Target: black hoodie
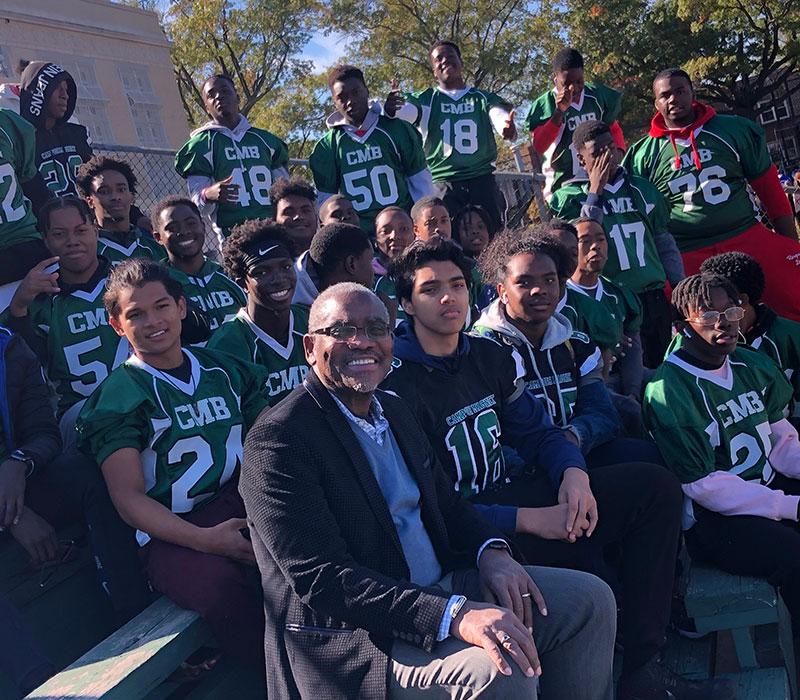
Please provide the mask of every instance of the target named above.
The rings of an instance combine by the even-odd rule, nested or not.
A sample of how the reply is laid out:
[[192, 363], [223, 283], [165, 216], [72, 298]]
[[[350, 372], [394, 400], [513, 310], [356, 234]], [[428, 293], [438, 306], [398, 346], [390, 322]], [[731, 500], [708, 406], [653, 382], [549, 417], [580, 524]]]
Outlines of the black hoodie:
[[[77, 88], [73, 77], [58, 64], [37, 61], [29, 63], [20, 77], [20, 114], [36, 128], [36, 165], [49, 190], [55, 195], [76, 194], [75, 181], [78, 168], [93, 155], [86, 127], [68, 122], [74, 111], [77, 98]], [[45, 127], [48, 102], [53, 92], [63, 79], [67, 82], [68, 99], [66, 112], [50, 130]]]

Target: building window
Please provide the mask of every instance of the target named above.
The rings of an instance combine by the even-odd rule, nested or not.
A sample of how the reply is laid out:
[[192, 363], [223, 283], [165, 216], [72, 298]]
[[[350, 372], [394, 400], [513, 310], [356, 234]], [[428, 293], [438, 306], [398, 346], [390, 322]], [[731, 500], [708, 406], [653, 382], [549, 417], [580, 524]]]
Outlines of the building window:
[[161, 104], [151, 85], [147, 67], [142, 65], [122, 63], [118, 65], [121, 82], [126, 93], [134, 126], [141, 146], [146, 147], [165, 147], [167, 143], [161, 113]]
[[757, 108], [760, 113], [759, 117], [762, 124], [770, 124], [789, 117], [789, 108], [787, 100], [780, 100], [766, 99], [757, 103]]
[[166, 136], [163, 127], [161, 116], [161, 108], [155, 105], [141, 104], [131, 103], [129, 99], [131, 114], [140, 144], [145, 147], [162, 147], [166, 146]]
[[787, 135], [782, 138], [783, 144], [786, 154], [788, 160], [793, 161], [797, 160], [799, 154], [798, 152], [797, 141], [794, 135]]
[[6, 51], [1, 45], [0, 47], [0, 76], [5, 77], [10, 77], [11, 73], [11, 68], [10, 70], [8, 55]]
[[97, 144], [114, 144], [114, 137], [108, 115], [105, 101], [91, 100], [81, 98], [79, 89], [79, 98], [76, 104], [74, 115], [78, 122], [86, 127], [92, 141]]

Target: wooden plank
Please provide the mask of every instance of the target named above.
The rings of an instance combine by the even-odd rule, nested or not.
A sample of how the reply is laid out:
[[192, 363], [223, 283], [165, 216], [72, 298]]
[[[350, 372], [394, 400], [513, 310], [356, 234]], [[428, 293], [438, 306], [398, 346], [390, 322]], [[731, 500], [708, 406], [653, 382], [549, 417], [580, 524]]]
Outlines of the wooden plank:
[[709, 678], [714, 647], [714, 634], [698, 639], [687, 639], [675, 633], [668, 633], [667, 641], [663, 654], [663, 662], [665, 666], [674, 672], [684, 677], [694, 680], [703, 680]]
[[742, 669], [753, 669], [758, 667], [752, 634], [750, 626], [731, 629], [731, 635], [733, 639], [739, 664]]
[[210, 634], [206, 626], [195, 612], [184, 610], [162, 597], [139, 615], [84, 655], [66, 669], [29, 694], [27, 698], [42, 700], [54, 700], [79, 697], [102, 698], [106, 700], [129, 699], [143, 696], [158, 685], [186, 658], [209, 638]]
[[702, 633], [752, 626], [770, 624], [777, 622], [777, 608], [763, 608], [742, 612], [737, 612], [730, 614], [719, 614], [707, 617], [693, 617], [697, 632]]
[[[777, 595], [775, 589], [764, 580], [752, 577], [732, 575], [712, 568], [699, 565], [693, 565], [690, 572], [685, 601], [687, 612], [693, 618], [711, 617], [718, 615], [730, 615], [740, 612], [777, 608]], [[777, 610], [775, 610], [775, 618], [765, 622], [777, 621]]]
[[721, 677], [734, 679], [737, 683], [737, 698], [744, 700], [790, 700], [790, 688], [785, 669], [781, 668], [751, 670], [736, 674], [726, 674]]
[[791, 696], [793, 700], [798, 700], [798, 693], [797, 672], [792, 623], [791, 616], [782, 597], [779, 595], [778, 606], [778, 611], [779, 615], [778, 624], [778, 634], [779, 644], [783, 657], [790, 684]]

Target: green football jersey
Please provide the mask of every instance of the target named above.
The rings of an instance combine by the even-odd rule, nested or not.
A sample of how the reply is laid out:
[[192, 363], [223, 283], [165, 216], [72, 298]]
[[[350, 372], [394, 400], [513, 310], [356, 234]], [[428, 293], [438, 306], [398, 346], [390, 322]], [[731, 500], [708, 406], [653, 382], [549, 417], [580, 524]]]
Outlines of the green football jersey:
[[115, 240], [104, 230], [100, 229], [97, 248], [98, 254], [107, 258], [115, 266], [124, 261], [131, 258], [140, 257], [162, 262], [167, 259], [166, 253], [163, 247], [133, 226], [127, 237], [129, 242], [120, 243]]
[[209, 321], [210, 328], [213, 332], [220, 327], [222, 323], [232, 319], [242, 307], [246, 305], [246, 296], [243, 290], [223, 272], [221, 267], [216, 263], [207, 259], [197, 275], [189, 275], [169, 265], [170, 275], [181, 284], [187, 297], [197, 304], [200, 309], [205, 313]]
[[208, 348], [233, 355], [242, 360], [256, 364], [267, 369], [266, 388], [270, 403], [274, 405], [302, 383], [309, 369], [305, 356], [302, 341], [303, 336], [308, 330], [309, 308], [299, 305], [292, 305], [290, 314], [288, 342], [285, 346], [267, 334], [252, 321], [245, 308], [240, 309], [233, 319], [224, 323], [212, 337], [208, 344]]
[[361, 136], [338, 125], [330, 128], [314, 147], [309, 159], [309, 164], [317, 191], [328, 193], [340, 193], [349, 199], [359, 215], [361, 227], [371, 233], [374, 229], [374, 219], [383, 208], [394, 205], [409, 211], [413, 202], [405, 179], [427, 169], [420, 134], [412, 125], [400, 119], [393, 119], [380, 115]]
[[493, 124], [490, 118], [490, 110], [495, 107], [510, 111], [512, 106], [496, 94], [473, 87], [457, 91], [456, 96], [451, 96], [437, 87], [433, 87], [420, 92], [403, 94], [405, 100], [417, 108], [417, 117], [414, 123], [422, 135], [425, 154], [433, 181], [456, 181], [470, 179], [494, 172], [497, 153]]
[[771, 358], [781, 370], [793, 387], [793, 399], [790, 409], [790, 413], [793, 419], [800, 418], [800, 323], [791, 320], [777, 315], [770, 309], [760, 304], [757, 308], [758, 319], [757, 330], [755, 326], [752, 331], [758, 334], [753, 339], [750, 332], [747, 337], [751, 347]]
[[698, 170], [694, 161], [691, 141], [687, 139], [674, 139], [674, 146], [680, 157], [680, 168], [675, 170], [676, 153], [669, 138], [655, 138], [648, 135], [631, 146], [626, 154], [625, 165], [631, 173], [649, 180], [667, 199], [670, 209], [669, 227], [681, 252], [692, 251], [736, 236], [756, 223], [756, 209], [747, 187], [747, 181], [759, 177], [772, 165], [762, 128], [750, 120], [737, 116], [716, 115], [694, 131], [694, 142], [702, 167]]
[[573, 289], [567, 287], [565, 295], [559, 303], [556, 310], [568, 319], [573, 330], [587, 335], [589, 339], [602, 349], [611, 349], [616, 350], [622, 339], [617, 322], [603, 305], [588, 296]]
[[376, 275], [374, 285], [374, 291], [377, 293], [384, 293], [389, 299], [397, 304], [396, 321], [395, 325], [399, 325], [403, 321], [408, 319], [401, 305], [397, 302], [396, 293], [396, 288], [394, 282], [387, 273], [382, 275]]
[[188, 178], [194, 175], [210, 178], [215, 182], [231, 177], [234, 184], [239, 185], [239, 202], [218, 202], [214, 216], [214, 226], [227, 237], [231, 227], [251, 219], [271, 219], [274, 214], [268, 188], [272, 187], [272, 170], [289, 168], [289, 150], [284, 142], [271, 132], [252, 126], [244, 132], [239, 140], [235, 140], [228, 129], [216, 128], [202, 128], [194, 131], [189, 139], [175, 155], [175, 169], [181, 177]]
[[[145, 493], [175, 513], [187, 513], [212, 496], [230, 479], [241, 462], [243, 437], [267, 402], [263, 389], [264, 379], [262, 369], [228, 356], [200, 348], [182, 350], [190, 365], [191, 373], [187, 382], [147, 364], [134, 355], [114, 371], [84, 405], [77, 422], [79, 446], [100, 464], [116, 451], [126, 447], [140, 451]], [[145, 544], [148, 536], [137, 532], [141, 544]]]
[[38, 295], [29, 308], [30, 323], [45, 339], [47, 355], [46, 369], [49, 379], [55, 386], [58, 399], [58, 415], [60, 416], [73, 405], [89, 397], [114, 369], [127, 359], [130, 353], [129, 341], [118, 335], [108, 323], [103, 301], [106, 279], [104, 275], [92, 290], [84, 291], [77, 289], [71, 292], [52, 295]]
[[[584, 289], [570, 280], [566, 281], [568, 288], [578, 294], [584, 295], [598, 302], [608, 313], [616, 325], [615, 335], [621, 339], [623, 335], [630, 336], [640, 331], [642, 323], [642, 310], [640, 302], [632, 290], [619, 286], [608, 280], [601, 277], [594, 290]], [[621, 351], [621, 346], [616, 349], [617, 353]]]
[[41, 237], [37, 230], [37, 223], [30, 202], [23, 193], [22, 184], [36, 176], [35, 130], [33, 126], [22, 117], [8, 109], [0, 109], [0, 249]]
[[[571, 105], [565, 114], [557, 137], [543, 155], [543, 164], [542, 171], [546, 179], [544, 193], [546, 199], [568, 180], [577, 177], [587, 177], [586, 170], [579, 164], [576, 150], [572, 143], [572, 134], [580, 123], [595, 120], [611, 125], [616, 121], [620, 110], [622, 94], [602, 84], [586, 82], [578, 102]], [[555, 99], [556, 93], [554, 88], [537, 98], [530, 107], [524, 122], [526, 129], [530, 132], [550, 119], [557, 109]]]
[[[608, 241], [608, 257], [603, 273], [605, 277], [638, 293], [648, 290], [665, 287], [666, 275], [656, 247], [655, 235], [668, 230], [669, 209], [663, 196], [649, 181], [623, 173], [614, 182], [607, 185], [601, 197], [603, 212], [603, 225]], [[588, 181], [570, 181], [553, 194], [548, 204], [555, 215], [566, 220], [579, 218], [588, 193]]]
[[774, 472], [769, 463], [771, 424], [781, 420], [792, 394], [791, 387], [775, 364], [765, 356], [750, 349], [737, 348], [720, 369], [715, 371], [702, 370], [690, 364], [673, 352], [659, 368], [653, 379], [646, 387], [643, 408], [643, 418], [646, 426], [655, 440], [668, 466], [683, 483], [691, 483], [715, 471], [730, 471], [744, 479], [770, 481]]

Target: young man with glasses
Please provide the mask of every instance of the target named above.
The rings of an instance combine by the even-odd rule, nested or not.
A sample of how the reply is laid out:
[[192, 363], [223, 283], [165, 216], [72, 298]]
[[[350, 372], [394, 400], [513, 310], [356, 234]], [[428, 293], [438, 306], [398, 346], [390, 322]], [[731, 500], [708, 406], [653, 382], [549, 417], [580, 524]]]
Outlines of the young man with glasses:
[[738, 293], [729, 280], [719, 275], [693, 275], [677, 285], [671, 297], [682, 345], [668, 356], [645, 391], [644, 419], [669, 468], [680, 478], [685, 499], [683, 528], [690, 554], [735, 574], [765, 577], [778, 584], [794, 620], [800, 613], [800, 447], [797, 432], [783, 415], [793, 393], [790, 385], [773, 361], [754, 350], [736, 347], [745, 310], [739, 305]]
[[[383, 386], [408, 402], [457, 490], [515, 542], [528, 562], [586, 570], [619, 582], [624, 605], [620, 625], [625, 649], [619, 695], [621, 700], [666, 698], [668, 689], [676, 700], [730, 700], [726, 685], [711, 681], [698, 684], [674, 676], [658, 663], [668, 621], [680, 516], [680, 492], [677, 480], [662, 467], [636, 460], [589, 470], [572, 432], [554, 425], [543, 402], [526, 388], [526, 367], [519, 349], [499, 338], [473, 337], [462, 332], [467, 309], [466, 266], [463, 254], [454, 243], [434, 238], [409, 246], [394, 267], [398, 298], [410, 320], [399, 326], [394, 347], [395, 362]], [[611, 571], [603, 555], [608, 546], [619, 552], [620, 574]], [[531, 275], [524, 275], [513, 284], [535, 290]], [[507, 462], [504, 447], [512, 447], [521, 459]]]

